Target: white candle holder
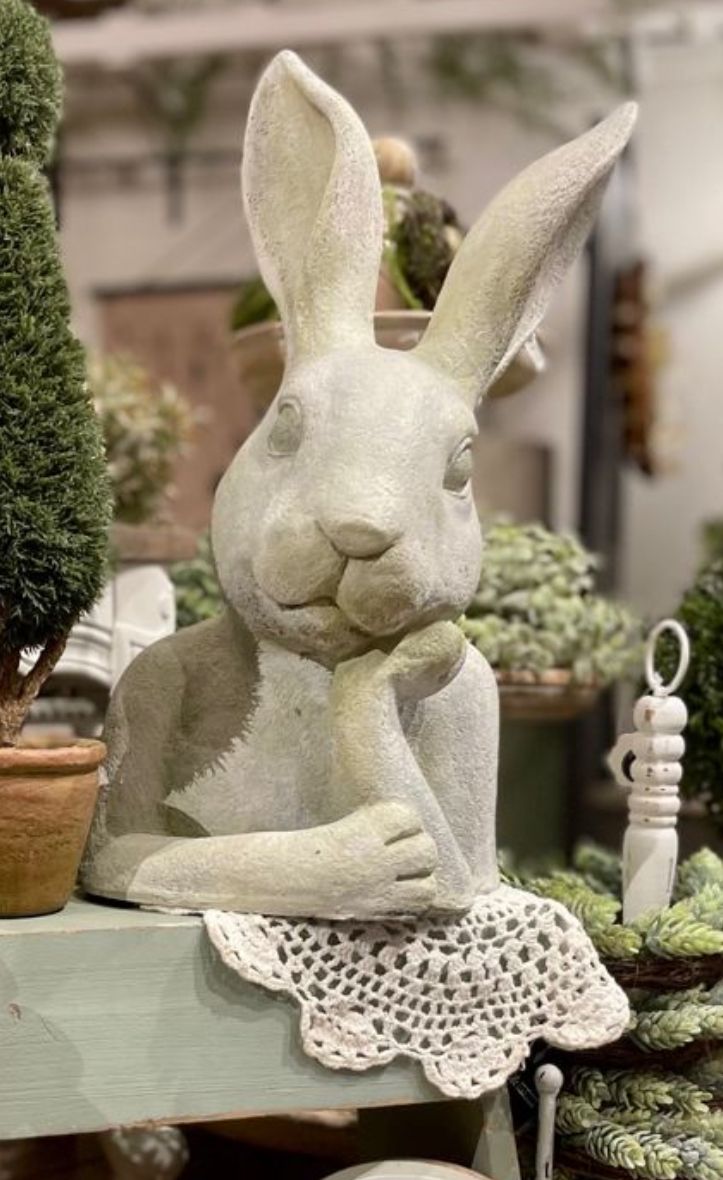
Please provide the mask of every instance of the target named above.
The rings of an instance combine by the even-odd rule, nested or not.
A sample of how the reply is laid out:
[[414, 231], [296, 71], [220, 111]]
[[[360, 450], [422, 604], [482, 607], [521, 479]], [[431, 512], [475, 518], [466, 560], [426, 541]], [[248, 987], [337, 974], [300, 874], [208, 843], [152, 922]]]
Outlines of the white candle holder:
[[[618, 784], [628, 789], [629, 820], [623, 843], [623, 921], [628, 925], [646, 911], [666, 908], [672, 896], [678, 854], [677, 817], [680, 806], [679, 790], [685, 742], [682, 733], [687, 721], [687, 709], [682, 699], [674, 694], [687, 672], [690, 652], [688, 636], [681, 624], [672, 618], [657, 624], [648, 637], [645, 655], [645, 673], [650, 691], [636, 702], [633, 712], [634, 732], [621, 735], [608, 758], [608, 764]], [[660, 635], [668, 630], [676, 636], [680, 647], [677, 671], [667, 685], [655, 668], [655, 648]]]

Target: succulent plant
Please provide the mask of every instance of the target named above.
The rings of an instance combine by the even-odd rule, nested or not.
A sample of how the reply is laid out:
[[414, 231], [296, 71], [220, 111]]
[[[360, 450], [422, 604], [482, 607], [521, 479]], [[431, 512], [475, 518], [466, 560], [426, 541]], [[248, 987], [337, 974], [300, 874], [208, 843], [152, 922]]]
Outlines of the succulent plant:
[[599, 560], [569, 534], [552, 532], [537, 524], [521, 525], [501, 522], [493, 524], [486, 533], [484, 559], [479, 588], [460, 624], [465, 633], [496, 669], [539, 676], [552, 669], [568, 669], [574, 682], [606, 685], [626, 673], [639, 658], [640, 624], [624, 606], [592, 593]]
[[[581, 921], [600, 953], [610, 959], [631, 958], [642, 953], [666, 959], [678, 959], [723, 953], [723, 885], [719, 884], [723, 861], [711, 850], [703, 849], [679, 865], [677, 891], [680, 900], [663, 911], [645, 913], [632, 925], [622, 926], [619, 920], [621, 905], [621, 878], [620, 857], [589, 844], [582, 844], [574, 853], [574, 870], [555, 869], [540, 876], [516, 874], [509, 864], [501, 868], [505, 878], [531, 892], [557, 900], [568, 908]], [[684, 992], [673, 993], [668, 1007], [678, 1007], [695, 999]], [[723, 985], [720, 994], [714, 994], [714, 1003], [723, 1005]], [[679, 896], [694, 884], [696, 889], [692, 896]], [[706, 1019], [709, 1027], [718, 1019], [710, 1013]]]
[[723, 953], [723, 931], [719, 927], [723, 921], [723, 889], [711, 884], [704, 893], [691, 898], [686, 898], [656, 915], [647, 925], [645, 932], [645, 944], [653, 953], [663, 957], [670, 958], [719, 953]]
[[[714, 1105], [723, 1097], [723, 1049], [711, 1051], [711, 1044], [723, 1041], [723, 979], [710, 987], [702, 983], [674, 990], [657, 990], [636, 986], [628, 991], [633, 1014], [627, 1040], [626, 1060], [639, 1060], [637, 1067], [614, 1068], [604, 1064], [606, 1050], [601, 1050], [602, 1065], [571, 1068], [557, 1106], [556, 1128], [562, 1147], [595, 1162], [650, 1180], [723, 1180], [723, 1111]], [[574, 851], [574, 870], [555, 870], [537, 878], [513, 874], [508, 863], [505, 876], [511, 883], [564, 903], [580, 918], [600, 953], [610, 959], [621, 957], [663, 961], [723, 953], [720, 939], [723, 922], [723, 860], [710, 850], [703, 848], [678, 866], [675, 905], [659, 912], [646, 914], [632, 926], [619, 925], [621, 877], [619, 856], [586, 843]], [[669, 1053], [673, 1062], [680, 1047], [691, 1060], [682, 1067], [658, 1068], [661, 1053]], [[622, 955], [615, 955], [615, 936], [624, 949], [627, 936], [632, 939]], [[583, 1169], [586, 1175], [595, 1168], [588, 1162]]]
[[712, 1106], [714, 1095], [684, 1076], [664, 1071], [579, 1068], [572, 1071], [559, 1100], [556, 1117], [556, 1128], [565, 1146], [585, 1154], [597, 1162], [652, 1180], [675, 1180], [679, 1177], [699, 1177], [693, 1166], [703, 1167], [702, 1176], [722, 1180], [723, 1113]]
[[633, 1173], [639, 1173], [645, 1165], [645, 1151], [634, 1135], [624, 1127], [606, 1118], [570, 1139], [573, 1145], [581, 1147], [593, 1159], [607, 1166], [623, 1168]]

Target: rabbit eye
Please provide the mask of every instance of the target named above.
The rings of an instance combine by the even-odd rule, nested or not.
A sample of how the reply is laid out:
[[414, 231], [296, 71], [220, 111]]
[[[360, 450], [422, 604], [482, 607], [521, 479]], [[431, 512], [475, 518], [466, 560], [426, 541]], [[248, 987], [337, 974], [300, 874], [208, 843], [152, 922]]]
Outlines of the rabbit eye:
[[297, 451], [301, 442], [303, 421], [300, 406], [294, 401], [286, 401], [279, 408], [276, 419], [268, 438], [268, 447], [271, 454], [278, 456], [291, 455]]
[[472, 446], [471, 440], [467, 440], [456, 451], [449, 460], [444, 477], [444, 489], [460, 494], [465, 491], [470, 481], [473, 469]]

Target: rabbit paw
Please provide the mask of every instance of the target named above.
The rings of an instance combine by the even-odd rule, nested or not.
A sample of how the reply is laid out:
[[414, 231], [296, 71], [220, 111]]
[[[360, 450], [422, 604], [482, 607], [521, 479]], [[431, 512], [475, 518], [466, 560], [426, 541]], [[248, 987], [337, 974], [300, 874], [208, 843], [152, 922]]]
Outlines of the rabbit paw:
[[453, 680], [461, 668], [467, 651], [467, 640], [460, 629], [452, 622], [437, 622], [404, 637], [388, 656], [385, 665], [385, 673], [393, 682], [400, 696], [413, 700], [420, 700], [438, 692]]
[[329, 849], [316, 851], [316, 857], [324, 857], [325, 864], [316, 864], [324, 875], [334, 878], [326, 883], [324, 900], [318, 915], [329, 918], [371, 918], [385, 916], [418, 914], [430, 908], [436, 900], [437, 884], [434, 874], [438, 858], [436, 844], [424, 831], [421, 822], [413, 810], [394, 801], [377, 803], [360, 809], [329, 826], [326, 831], [331, 840]]
[[405, 636], [389, 654], [375, 650], [339, 665], [335, 671], [334, 682], [337, 693], [354, 694], [361, 700], [365, 690], [377, 691], [391, 685], [400, 699], [418, 701], [438, 692], [453, 680], [463, 665], [467, 649], [467, 641], [461, 630], [452, 622], [437, 622]]

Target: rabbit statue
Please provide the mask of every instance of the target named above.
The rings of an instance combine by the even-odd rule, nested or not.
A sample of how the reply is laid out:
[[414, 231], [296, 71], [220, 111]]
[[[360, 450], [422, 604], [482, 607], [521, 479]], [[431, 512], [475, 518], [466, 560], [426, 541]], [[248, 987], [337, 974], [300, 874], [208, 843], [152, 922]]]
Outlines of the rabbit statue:
[[463, 241], [422, 341], [409, 353], [381, 349], [374, 342], [372, 315], [384, 233], [380, 187], [372, 145], [355, 111], [292, 52], [274, 57], [255, 91], [247, 123], [242, 174], [245, 209], [263, 278], [280, 307], [287, 343], [287, 367], [277, 398], [220, 481], [212, 514], [212, 547], [227, 606], [224, 615], [161, 640], [137, 657], [116, 687], [107, 721], [108, 774], [86, 855], [83, 884], [90, 893], [149, 905], [327, 918], [362, 918], [466, 910], [476, 895], [498, 885], [495, 835], [498, 699], [493, 671], [453, 623], [476, 590], [483, 549], [470, 488], [476, 403], [533, 336], [552, 293], [585, 241], [608, 177], [635, 123], [635, 105], [623, 105], [599, 126], [533, 164], [499, 194]]

